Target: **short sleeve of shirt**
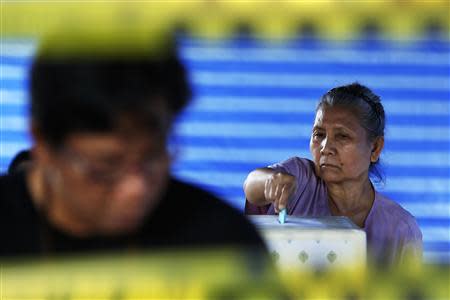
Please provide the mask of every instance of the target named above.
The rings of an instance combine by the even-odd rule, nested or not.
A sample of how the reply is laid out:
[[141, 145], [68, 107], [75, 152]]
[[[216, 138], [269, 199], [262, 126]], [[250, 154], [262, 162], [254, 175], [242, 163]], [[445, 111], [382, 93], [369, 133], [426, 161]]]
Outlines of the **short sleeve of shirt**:
[[413, 258], [421, 260], [423, 247], [422, 243], [422, 233], [414, 217], [407, 211], [398, 204], [383, 195], [376, 193], [374, 204], [366, 220], [364, 229], [367, 235], [370, 256], [374, 258], [378, 263], [390, 265], [403, 262], [405, 260]]
[[406, 213], [406, 216], [403, 222], [403, 230], [399, 234], [399, 246], [397, 252], [397, 259], [399, 263], [407, 262], [411, 259], [422, 261], [423, 244], [422, 235], [421, 231], [414, 217], [408, 213]]

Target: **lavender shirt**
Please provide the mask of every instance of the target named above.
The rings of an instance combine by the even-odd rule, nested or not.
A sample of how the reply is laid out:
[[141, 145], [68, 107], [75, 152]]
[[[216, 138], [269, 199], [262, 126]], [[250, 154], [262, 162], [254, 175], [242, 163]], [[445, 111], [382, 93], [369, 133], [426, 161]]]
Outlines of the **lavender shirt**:
[[[390, 265], [397, 262], [401, 262], [405, 255], [412, 255], [421, 258], [422, 254], [422, 234], [414, 217], [407, 211], [398, 204], [375, 191], [375, 199], [372, 207], [365, 221], [364, 227], [367, 237], [368, 257], [377, 264]], [[328, 204], [328, 196], [325, 182], [315, 174], [314, 167], [314, 163], [308, 159], [293, 157], [283, 162], [268, 166], [272, 169], [290, 174], [297, 178], [297, 192], [292, 196], [287, 208], [288, 214], [299, 216], [312, 216], [316, 217], [325, 216], [331, 216], [331, 212]], [[258, 207], [246, 201], [245, 210], [245, 214], [275, 214], [272, 204], [262, 207]]]

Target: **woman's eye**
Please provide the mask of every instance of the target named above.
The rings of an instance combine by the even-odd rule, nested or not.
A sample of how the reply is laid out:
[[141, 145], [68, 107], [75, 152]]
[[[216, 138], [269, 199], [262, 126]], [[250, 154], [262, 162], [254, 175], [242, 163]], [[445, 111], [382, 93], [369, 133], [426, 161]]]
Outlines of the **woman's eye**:
[[316, 138], [320, 138], [324, 137], [324, 134], [319, 132], [315, 132], [314, 134], [313, 132], [313, 137]]
[[336, 136], [340, 139], [346, 139], [350, 136], [343, 134], [339, 134]]

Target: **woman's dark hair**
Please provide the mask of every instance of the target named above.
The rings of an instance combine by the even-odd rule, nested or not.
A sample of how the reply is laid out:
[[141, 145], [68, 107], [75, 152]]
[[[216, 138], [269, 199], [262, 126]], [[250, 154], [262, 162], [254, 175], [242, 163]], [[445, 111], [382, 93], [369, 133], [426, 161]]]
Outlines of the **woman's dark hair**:
[[[341, 107], [352, 111], [358, 119], [361, 125], [366, 131], [369, 141], [373, 141], [377, 138], [384, 137], [385, 123], [385, 114], [380, 97], [373, 93], [370, 89], [356, 82], [351, 84], [338, 87], [332, 89], [323, 95], [317, 106], [316, 111], [325, 107]], [[379, 161], [370, 164], [369, 171], [371, 178], [377, 182], [384, 182], [384, 175], [379, 166]]]
[[164, 55], [152, 56], [108, 56], [104, 57], [96, 56], [78, 55], [57, 56], [45, 55], [37, 56], [32, 64], [30, 80], [31, 106], [31, 117], [34, 124], [49, 144], [56, 147], [60, 146], [69, 134], [77, 132], [110, 132], [117, 128], [119, 118], [126, 116], [139, 126], [158, 127], [169, 127], [172, 120], [161, 121], [162, 118], [156, 107], [164, 104], [172, 118], [188, 103], [191, 94], [185, 69], [176, 54], [175, 49], [168, 49]]

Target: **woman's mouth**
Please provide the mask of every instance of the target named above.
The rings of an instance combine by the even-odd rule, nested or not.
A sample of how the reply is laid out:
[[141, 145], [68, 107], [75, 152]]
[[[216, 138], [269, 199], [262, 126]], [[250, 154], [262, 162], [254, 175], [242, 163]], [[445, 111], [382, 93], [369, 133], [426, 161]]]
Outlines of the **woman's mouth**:
[[327, 163], [322, 163], [324, 164], [320, 164], [320, 168], [331, 168], [338, 169], [340, 168], [336, 165]]

